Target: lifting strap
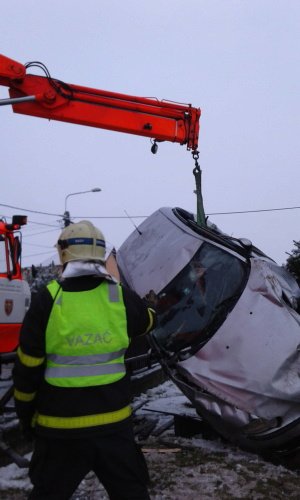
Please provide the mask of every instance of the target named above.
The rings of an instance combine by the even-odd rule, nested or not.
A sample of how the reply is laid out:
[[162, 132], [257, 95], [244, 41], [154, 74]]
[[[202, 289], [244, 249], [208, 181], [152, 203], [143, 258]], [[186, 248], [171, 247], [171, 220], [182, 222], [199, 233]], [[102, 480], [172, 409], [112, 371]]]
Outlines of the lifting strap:
[[193, 170], [193, 173], [195, 177], [196, 189], [195, 191], [197, 199], [197, 223], [198, 225], [206, 227], [206, 219], [204, 209], [202, 193], [201, 178], [201, 174], [202, 174], [199, 163], [198, 164], [199, 155], [199, 151], [195, 149], [192, 153], [193, 158], [195, 161], [195, 166]]

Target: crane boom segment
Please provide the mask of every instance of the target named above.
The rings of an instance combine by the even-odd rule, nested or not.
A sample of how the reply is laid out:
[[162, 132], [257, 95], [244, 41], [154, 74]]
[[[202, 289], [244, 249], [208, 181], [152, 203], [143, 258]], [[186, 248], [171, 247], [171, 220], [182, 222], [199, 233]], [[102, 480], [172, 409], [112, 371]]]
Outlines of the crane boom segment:
[[[59, 80], [51, 78], [49, 74], [45, 77], [26, 73], [26, 67], [0, 54], [0, 85], [8, 86], [14, 112], [27, 115], [116, 131], [148, 137], [161, 141], [175, 142], [186, 145], [188, 149], [196, 150], [198, 145], [200, 109], [187, 105], [152, 98], [140, 97], [64, 83]], [[32, 100], [20, 102], [20, 98], [32, 96]]]

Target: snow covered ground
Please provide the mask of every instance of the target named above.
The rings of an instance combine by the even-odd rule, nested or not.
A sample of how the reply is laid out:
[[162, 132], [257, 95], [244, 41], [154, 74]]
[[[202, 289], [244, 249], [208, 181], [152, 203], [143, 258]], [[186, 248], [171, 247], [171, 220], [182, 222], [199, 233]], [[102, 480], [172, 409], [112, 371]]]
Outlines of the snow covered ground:
[[[269, 463], [254, 454], [247, 453], [229, 445], [216, 438], [212, 440], [204, 439], [200, 434], [190, 438], [175, 437], [173, 427], [159, 436], [151, 435], [140, 442], [148, 464], [151, 481], [149, 489], [152, 500], [193, 500], [197, 499], [206, 500], [245, 499], [252, 500], [267, 499], [278, 500], [288, 498], [300, 499], [300, 491], [299, 472]], [[27, 469], [19, 469], [16, 465], [12, 464], [5, 467], [0, 468], [0, 499], [5, 500], [21, 500], [26, 499], [31, 486], [27, 476]], [[151, 407], [151, 401], [156, 406], [161, 402], [161, 408], [171, 404], [182, 395], [172, 382], [168, 381], [155, 388], [149, 390], [134, 401], [135, 407], [144, 402], [147, 408]], [[71, 500], [100, 500], [108, 498], [104, 490], [91, 472], [80, 485]], [[141, 407], [135, 414], [142, 416], [145, 410]]]

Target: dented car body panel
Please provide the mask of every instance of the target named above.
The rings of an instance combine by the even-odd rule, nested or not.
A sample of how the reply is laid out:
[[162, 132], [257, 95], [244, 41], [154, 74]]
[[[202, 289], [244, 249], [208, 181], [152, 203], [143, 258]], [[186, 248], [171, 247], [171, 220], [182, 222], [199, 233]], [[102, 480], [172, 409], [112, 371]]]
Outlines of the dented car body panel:
[[189, 399], [197, 410], [220, 434], [243, 447], [257, 451], [278, 450], [297, 446], [297, 441], [300, 436], [300, 336], [299, 287], [293, 278], [281, 267], [246, 240], [230, 238], [222, 233], [215, 227], [201, 228], [195, 223], [193, 215], [181, 209], [161, 208], [143, 222], [127, 239], [117, 253], [117, 259], [122, 279], [141, 296], [155, 297], [155, 305], [158, 315], [157, 328], [151, 333], [151, 342], [166, 372]]

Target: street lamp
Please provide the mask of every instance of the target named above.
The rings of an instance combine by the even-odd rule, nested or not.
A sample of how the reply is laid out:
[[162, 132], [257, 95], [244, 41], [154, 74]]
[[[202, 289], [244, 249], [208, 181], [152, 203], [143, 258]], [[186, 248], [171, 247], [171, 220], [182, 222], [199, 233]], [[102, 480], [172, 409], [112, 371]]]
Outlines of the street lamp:
[[63, 218], [64, 222], [64, 227], [65, 227], [71, 224], [70, 217], [70, 213], [71, 212], [67, 211], [67, 199], [71, 196], [83, 194], [93, 192], [100, 192], [101, 190], [100, 188], [96, 187], [89, 190], [78, 192], [73, 193], [69, 193], [65, 198], [65, 209]]

